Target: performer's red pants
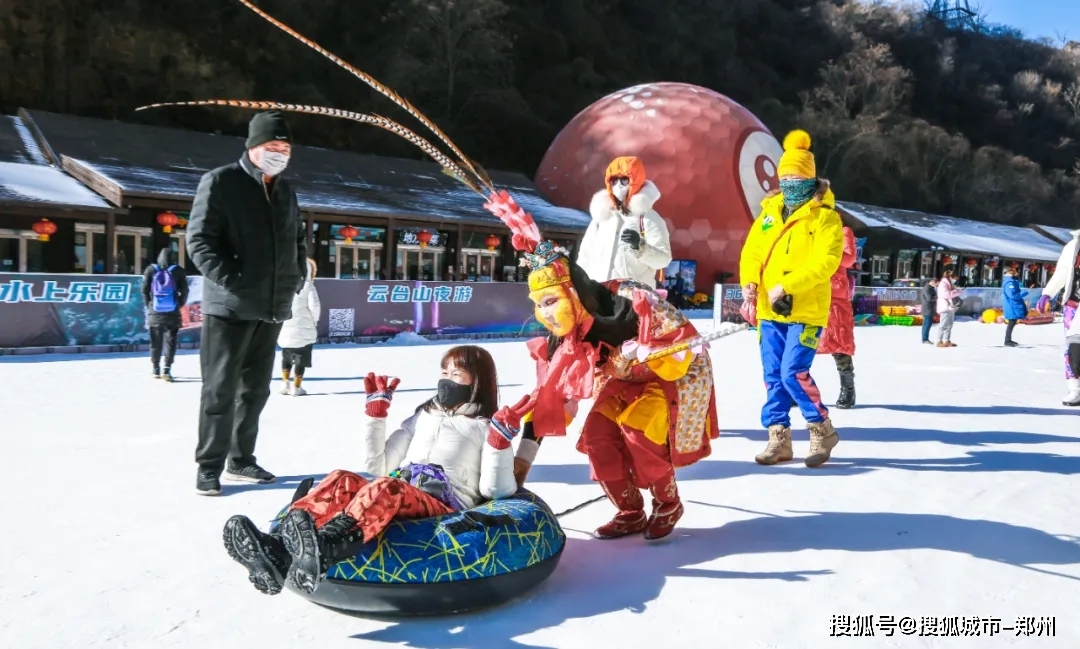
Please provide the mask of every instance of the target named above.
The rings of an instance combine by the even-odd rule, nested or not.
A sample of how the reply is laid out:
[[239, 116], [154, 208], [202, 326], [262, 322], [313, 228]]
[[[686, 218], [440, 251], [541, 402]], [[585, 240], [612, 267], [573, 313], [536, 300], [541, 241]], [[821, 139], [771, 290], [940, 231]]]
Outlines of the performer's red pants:
[[305, 496], [294, 503], [291, 508], [307, 511], [314, 519], [316, 528], [320, 528], [337, 515], [343, 513], [358, 521], [356, 527], [364, 533], [364, 541], [369, 541], [382, 533], [394, 518], [407, 519], [417, 519], [448, 514], [454, 511], [441, 501], [404, 481], [396, 478], [382, 477], [369, 481], [361, 476], [338, 469], [327, 476]]
[[[617, 395], [595, 405], [586, 420], [577, 448], [589, 456], [592, 480], [610, 482], [631, 478], [637, 487], [645, 488], [674, 474], [667, 438], [668, 410], [659, 390], [644, 389], [628, 404]], [[631, 426], [630, 422], [639, 423], [645, 430]], [[630, 415], [635, 408], [638, 414]]]

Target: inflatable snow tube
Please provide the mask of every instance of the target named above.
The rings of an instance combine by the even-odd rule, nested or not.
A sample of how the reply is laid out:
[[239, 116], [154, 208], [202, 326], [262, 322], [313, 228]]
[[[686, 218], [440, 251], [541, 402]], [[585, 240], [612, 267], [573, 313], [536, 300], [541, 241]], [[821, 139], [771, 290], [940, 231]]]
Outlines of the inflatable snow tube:
[[[501, 604], [517, 598], [546, 580], [555, 570], [565, 544], [566, 536], [550, 508], [533, 493], [523, 488], [509, 498], [490, 501], [469, 510], [431, 518], [395, 521], [376, 539], [349, 549], [350, 557], [330, 567], [325, 578], [311, 595], [289, 588], [308, 600], [333, 609], [382, 616], [422, 616], [455, 614]], [[274, 530], [289, 507], [284, 508], [270, 529]]]

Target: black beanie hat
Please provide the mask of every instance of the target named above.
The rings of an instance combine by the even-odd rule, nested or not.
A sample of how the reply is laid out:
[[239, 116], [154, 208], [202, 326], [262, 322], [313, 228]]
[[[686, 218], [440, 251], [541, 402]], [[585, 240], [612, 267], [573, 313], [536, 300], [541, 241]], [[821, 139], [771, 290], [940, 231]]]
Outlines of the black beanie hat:
[[291, 143], [291, 134], [282, 112], [275, 110], [256, 114], [249, 123], [249, 133], [246, 143], [246, 148], [250, 149], [270, 141], [276, 140]]

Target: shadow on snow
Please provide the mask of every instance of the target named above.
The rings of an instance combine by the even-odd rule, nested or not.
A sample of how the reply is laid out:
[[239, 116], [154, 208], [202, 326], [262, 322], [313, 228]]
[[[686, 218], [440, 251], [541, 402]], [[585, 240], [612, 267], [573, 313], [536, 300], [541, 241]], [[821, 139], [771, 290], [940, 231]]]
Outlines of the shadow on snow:
[[923, 514], [820, 512], [791, 512], [783, 517], [752, 512], [756, 518], [735, 521], [714, 529], [679, 528], [670, 539], [650, 547], [640, 536], [612, 542], [569, 538], [561, 564], [552, 578], [522, 601], [491, 610], [451, 618], [399, 621], [384, 629], [356, 634], [352, 638], [427, 649], [480, 649], [537, 647], [512, 639], [559, 626], [569, 620], [622, 611], [641, 613], [660, 596], [668, 578], [804, 581], [833, 573], [823, 557], [808, 555], [801, 559], [817, 564], [802, 570], [763, 572], [722, 570], [699, 566], [726, 557], [770, 553], [786, 555], [806, 550], [827, 550], [849, 552], [881, 552], [928, 549], [959, 554], [1073, 580], [1080, 579], [1034, 566], [1080, 564], [1080, 546], [1075, 539], [1060, 538], [1039, 530], [999, 522]]

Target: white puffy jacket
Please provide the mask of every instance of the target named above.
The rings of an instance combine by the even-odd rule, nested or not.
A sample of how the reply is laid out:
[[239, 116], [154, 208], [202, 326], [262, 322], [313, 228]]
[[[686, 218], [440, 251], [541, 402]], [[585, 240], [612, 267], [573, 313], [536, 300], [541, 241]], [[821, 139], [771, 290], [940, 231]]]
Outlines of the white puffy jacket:
[[[1080, 229], [1072, 232], [1073, 238], [1064, 246], [1054, 271], [1042, 293], [1052, 298], [1059, 292], [1064, 290], [1062, 304], [1071, 298], [1071, 288], [1073, 284], [1077, 255], [1080, 248]], [[1080, 335], [1080, 318], [1074, 318], [1066, 335], [1071, 336]]]
[[469, 416], [477, 410], [476, 404], [464, 404], [450, 413], [433, 404], [408, 417], [398, 429], [386, 437], [386, 419], [368, 417], [364, 437], [364, 471], [375, 476], [385, 476], [391, 471], [406, 464], [437, 464], [442, 466], [451, 482], [454, 495], [469, 509], [485, 500], [505, 498], [518, 491], [513, 472], [514, 453], [512, 447], [501, 451], [486, 443], [489, 419]]
[[[630, 214], [625, 215], [613, 207], [606, 189], [595, 194], [590, 204], [592, 220], [581, 242], [577, 263], [594, 281], [603, 282], [615, 279], [630, 279], [652, 287], [656, 286], [656, 273], [670, 264], [672, 257], [668, 228], [664, 220], [652, 207], [660, 197], [660, 192], [652, 181], [646, 181], [640, 190], [631, 197], [628, 203]], [[640, 248], [636, 251], [620, 241], [623, 229], [632, 229], [640, 233], [644, 231]]]
[[308, 275], [304, 285], [300, 292], [294, 296], [292, 307], [292, 317], [283, 324], [278, 339], [278, 345], [282, 348], [300, 348], [317, 342], [317, 326], [321, 313], [321, 303], [313, 281], [312, 265], [308, 264]]

